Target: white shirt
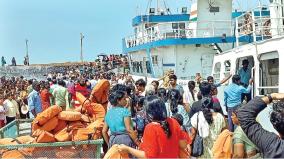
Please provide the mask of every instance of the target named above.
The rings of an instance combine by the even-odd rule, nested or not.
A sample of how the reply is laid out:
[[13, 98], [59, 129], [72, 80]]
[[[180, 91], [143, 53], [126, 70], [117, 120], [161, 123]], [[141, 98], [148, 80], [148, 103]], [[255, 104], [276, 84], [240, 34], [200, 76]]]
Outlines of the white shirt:
[[14, 100], [12, 100], [6, 99], [3, 104], [4, 106], [4, 108], [6, 112], [6, 116], [11, 117], [16, 117], [17, 114], [19, 114], [19, 110], [18, 106], [19, 107], [17, 102]]
[[96, 87], [94, 86], [99, 82], [97, 80], [93, 79], [91, 81], [90, 79], [91, 87], [92, 88]]
[[193, 99], [191, 92], [190, 93], [189, 89], [185, 89], [183, 96], [183, 103], [186, 103], [190, 105], [190, 108], [194, 102], [197, 101], [198, 101], [198, 100], [197, 96], [198, 92], [199, 91], [193, 90], [195, 101]]
[[0, 120], [4, 120], [5, 122], [6, 119], [4, 106], [2, 105], [0, 105]]
[[118, 84], [124, 84], [125, 82], [125, 80], [123, 79], [119, 79], [118, 82]]

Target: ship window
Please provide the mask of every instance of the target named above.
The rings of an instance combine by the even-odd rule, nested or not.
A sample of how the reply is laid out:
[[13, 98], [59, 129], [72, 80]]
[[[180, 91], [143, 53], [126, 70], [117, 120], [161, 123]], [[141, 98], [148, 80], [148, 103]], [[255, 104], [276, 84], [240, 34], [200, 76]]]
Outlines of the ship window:
[[279, 59], [278, 52], [270, 52], [272, 53], [268, 53], [261, 55], [260, 59], [259, 80], [260, 85], [259, 87], [259, 91], [260, 95], [270, 94], [271, 93], [278, 92], [279, 90]]
[[143, 62], [141, 60], [139, 64], [140, 73], [143, 73], [143, 68], [142, 65], [143, 67]]
[[158, 63], [158, 56], [156, 55], [154, 56], [152, 56], [152, 61], [153, 65], [157, 65]]
[[132, 72], [135, 72], [135, 62], [131, 62], [132, 70]]
[[226, 60], [224, 63], [225, 68], [225, 72], [224, 73], [225, 77], [228, 77], [230, 74], [231, 68], [231, 64], [230, 60]]
[[179, 28], [181, 29], [185, 29], [185, 23], [179, 23]]
[[137, 30], [139, 29], [135, 28], [134, 29], [135, 36], [138, 32]]
[[139, 73], [139, 62], [135, 62], [135, 72]]
[[172, 29], [178, 29], [178, 23], [172, 23]]
[[147, 73], [151, 73], [151, 69], [150, 62], [148, 61], [146, 61], [146, 67]]
[[220, 75], [221, 67], [221, 63], [219, 62], [217, 63], [216, 63], [214, 67], [214, 71], [213, 75], [215, 82], [219, 82], [220, 80]]

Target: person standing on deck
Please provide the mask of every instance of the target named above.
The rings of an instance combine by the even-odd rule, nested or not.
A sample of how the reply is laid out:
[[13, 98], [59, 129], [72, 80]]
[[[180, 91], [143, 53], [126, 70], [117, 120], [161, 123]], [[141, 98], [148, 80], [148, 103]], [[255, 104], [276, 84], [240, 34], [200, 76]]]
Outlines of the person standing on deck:
[[[241, 78], [241, 84], [246, 88], [247, 88], [249, 84], [249, 80], [251, 79], [251, 68], [249, 68], [249, 61], [246, 59], [242, 61], [242, 63], [243, 67], [241, 68], [240, 69], [238, 73], [238, 74]], [[243, 101], [245, 98], [246, 96], [246, 102], [249, 102], [251, 99], [251, 92], [247, 92], [249, 93], [244, 93], [243, 92], [241, 101]]]

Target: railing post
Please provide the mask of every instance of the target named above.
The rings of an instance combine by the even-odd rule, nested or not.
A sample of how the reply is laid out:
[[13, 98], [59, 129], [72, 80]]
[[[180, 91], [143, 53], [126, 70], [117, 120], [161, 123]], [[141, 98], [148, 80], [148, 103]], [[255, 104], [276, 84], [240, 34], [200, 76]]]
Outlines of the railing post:
[[254, 11], [251, 12], [252, 16], [252, 23], [251, 21], [252, 25], [252, 31], [253, 33], [252, 32], [253, 37], [253, 41], [256, 42], [257, 40], [256, 36], [256, 32], [255, 19]]
[[215, 30], [214, 25], [214, 21], [211, 21], [212, 32], [212, 36], [210, 37], [215, 37]]
[[153, 40], [153, 30], [151, 26], [150, 31], [150, 42], [154, 41]]
[[236, 44], [237, 48], [239, 45], [239, 33], [238, 29], [239, 31], [238, 26], [238, 18], [236, 18], [235, 23], [235, 32]]
[[17, 133], [17, 137], [19, 137], [20, 133], [20, 121], [21, 120], [17, 119], [16, 119], [15, 123], [16, 121]]

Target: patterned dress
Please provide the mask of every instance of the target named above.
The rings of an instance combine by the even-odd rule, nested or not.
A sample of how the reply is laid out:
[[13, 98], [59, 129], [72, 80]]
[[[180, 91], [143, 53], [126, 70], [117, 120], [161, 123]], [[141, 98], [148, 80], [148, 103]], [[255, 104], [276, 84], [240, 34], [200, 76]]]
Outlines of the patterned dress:
[[[205, 119], [203, 114], [200, 110], [199, 115], [198, 128], [199, 130], [203, 129], [203, 131], [209, 131], [208, 136], [204, 137], [203, 136], [203, 141], [204, 151], [202, 156], [198, 157], [199, 158], [213, 158], [212, 148], [218, 136], [226, 125], [224, 118], [220, 113], [214, 113], [213, 116], [213, 123], [210, 125], [209, 125], [209, 130], [206, 130], [208, 127], [203, 127], [204, 122], [207, 122], [203, 120]], [[192, 126], [196, 129], [197, 127], [197, 114], [199, 113], [195, 113], [191, 119]]]

